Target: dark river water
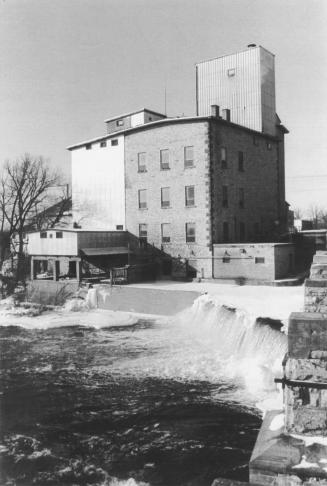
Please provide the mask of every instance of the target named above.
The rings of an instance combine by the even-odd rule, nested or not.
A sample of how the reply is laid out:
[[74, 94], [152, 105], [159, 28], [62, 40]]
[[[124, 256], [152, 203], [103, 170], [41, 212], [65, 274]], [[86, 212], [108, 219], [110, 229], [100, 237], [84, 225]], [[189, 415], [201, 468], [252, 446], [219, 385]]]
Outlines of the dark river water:
[[[138, 485], [210, 485], [215, 477], [221, 477], [248, 480], [248, 463], [261, 422], [261, 415], [255, 407], [255, 399], [246, 389], [243, 380], [226, 372], [222, 329], [208, 332], [208, 327], [196, 333], [187, 320], [183, 324], [174, 321], [136, 320], [115, 325], [114, 317], [110, 316], [110, 327], [106, 327], [106, 311], [97, 314], [75, 313], [56, 315], [53, 323], [49, 316], [11, 321], [10, 326], [0, 327], [1, 351], [1, 485], [63, 485], [133, 486]], [[98, 319], [96, 328], [91, 327], [93, 317]], [[239, 344], [245, 341], [244, 333], [239, 339]]]

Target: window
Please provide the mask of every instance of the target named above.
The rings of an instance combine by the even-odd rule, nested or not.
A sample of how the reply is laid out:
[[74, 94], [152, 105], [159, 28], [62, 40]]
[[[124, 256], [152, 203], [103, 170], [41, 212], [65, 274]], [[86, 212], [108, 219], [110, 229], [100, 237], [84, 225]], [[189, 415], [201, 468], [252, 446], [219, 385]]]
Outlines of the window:
[[139, 209], [146, 209], [147, 207], [147, 191], [144, 189], [138, 191]]
[[239, 188], [239, 207], [243, 209], [244, 207], [244, 188]]
[[144, 224], [139, 224], [139, 235], [140, 243], [146, 243], [147, 241], [147, 239], [148, 225], [143, 223]]
[[63, 238], [63, 232], [61, 231], [57, 231], [56, 234], [56, 238]]
[[222, 186], [222, 206], [226, 208], [228, 207], [228, 186]]
[[144, 152], [140, 153], [138, 153], [138, 172], [146, 172], [146, 153]]
[[243, 242], [245, 241], [245, 224], [244, 222], [240, 222], [240, 227], [239, 225], [240, 231], [240, 241]]
[[160, 169], [162, 170], [166, 170], [170, 168], [169, 165], [169, 150], [167, 149], [162, 149], [164, 150], [160, 150]]
[[111, 146], [117, 146], [118, 144], [118, 139], [112, 139], [111, 142]]
[[195, 223], [186, 223], [186, 242], [189, 243], [194, 243], [195, 241]]
[[164, 208], [170, 207], [170, 188], [168, 187], [163, 187], [165, 188], [161, 188], [161, 207]]
[[253, 144], [256, 146], [260, 145], [259, 144], [256, 136], [254, 134], [253, 139]]
[[228, 222], [223, 222], [223, 242], [229, 242], [229, 226]]
[[238, 170], [241, 172], [245, 171], [244, 170], [244, 153], [241, 151], [239, 151], [238, 154]]
[[270, 150], [268, 151], [272, 150], [272, 144], [269, 142], [267, 142], [267, 150]]
[[222, 258], [222, 262], [225, 263], [230, 263], [230, 257], [223, 256], [225, 257]]
[[92, 148], [92, 144], [86, 144], [85, 146], [86, 150], [91, 150]]
[[228, 77], [232, 77], [235, 76], [236, 71], [235, 68], [230, 68], [232, 69], [228, 69], [227, 72]]
[[184, 147], [184, 166], [185, 168], [194, 167], [194, 147], [192, 146], [186, 146], [188, 147]]
[[107, 141], [101, 141], [100, 144], [101, 149], [102, 148], [107, 147]]
[[171, 240], [171, 233], [170, 226], [172, 226], [168, 223], [165, 223], [161, 224], [161, 231], [162, 243], [169, 243]]
[[124, 123], [123, 119], [118, 120], [116, 122], [116, 126], [123, 126], [124, 124]]
[[47, 232], [40, 232], [40, 238], [47, 238]]
[[227, 167], [227, 151], [225, 147], [221, 147], [220, 150], [220, 155], [221, 165], [222, 169], [226, 169]]
[[263, 257], [255, 257], [255, 264], [261, 264], [265, 263], [265, 258]]
[[123, 230], [123, 225], [116, 225], [116, 230]]
[[190, 207], [195, 205], [195, 187], [193, 186], [186, 186], [185, 189], [185, 206]]

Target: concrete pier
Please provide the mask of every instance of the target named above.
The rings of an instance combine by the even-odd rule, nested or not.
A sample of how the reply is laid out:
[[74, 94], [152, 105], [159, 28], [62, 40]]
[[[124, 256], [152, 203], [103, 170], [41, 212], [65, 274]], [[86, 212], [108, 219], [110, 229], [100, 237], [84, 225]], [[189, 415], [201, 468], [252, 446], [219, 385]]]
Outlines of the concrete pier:
[[291, 314], [289, 321], [288, 338], [288, 351], [284, 364], [284, 377], [279, 381], [283, 384], [284, 410], [268, 413], [263, 422], [249, 465], [250, 474], [249, 476], [250, 484], [276, 486], [292, 486], [327, 485], [327, 252], [318, 252], [314, 259], [309, 279], [305, 283], [305, 312]]

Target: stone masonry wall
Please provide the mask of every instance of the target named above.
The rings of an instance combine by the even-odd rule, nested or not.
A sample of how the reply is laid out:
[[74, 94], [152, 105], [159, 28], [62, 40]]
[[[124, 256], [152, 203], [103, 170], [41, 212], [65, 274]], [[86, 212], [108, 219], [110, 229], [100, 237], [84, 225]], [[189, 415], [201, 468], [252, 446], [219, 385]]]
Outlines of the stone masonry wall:
[[[132, 133], [125, 137], [126, 217], [126, 228], [138, 237], [140, 224], [147, 224], [148, 236], [148, 242], [169, 255], [189, 259], [197, 268], [199, 275], [211, 278], [212, 274], [211, 243], [210, 195], [209, 172], [210, 168], [209, 151], [208, 122], [204, 121], [198, 121], [190, 123], [180, 123], [165, 125]], [[184, 168], [184, 148], [188, 146], [194, 146], [194, 167]], [[195, 186], [195, 204], [191, 207], [185, 207], [185, 186]], [[185, 226], [188, 222], [196, 224], [195, 243], [186, 243], [186, 233]], [[161, 149], [169, 149], [169, 170], [160, 170], [160, 153]], [[171, 241], [167, 243], [162, 243], [161, 232], [162, 223], [171, 223]], [[161, 187], [170, 187], [170, 207], [161, 208]], [[147, 190], [147, 209], [138, 209], [138, 192], [141, 188]], [[146, 152], [146, 172], [138, 172], [138, 152]]]
[[[241, 242], [242, 238], [240, 227], [242, 222], [245, 226], [244, 241], [274, 240], [275, 233], [278, 229], [276, 222], [279, 218], [279, 193], [278, 146], [279, 142], [260, 134], [256, 135], [249, 131], [233, 126], [212, 121], [211, 128], [212, 172], [213, 199], [212, 203], [213, 213], [213, 233], [214, 243], [224, 243], [223, 228], [223, 223], [227, 222], [229, 226], [229, 242]], [[228, 206], [223, 208], [222, 199], [222, 186], [228, 186]], [[225, 147], [227, 152], [226, 165], [222, 163], [220, 151], [221, 147]], [[243, 170], [239, 170], [239, 151], [243, 152]], [[244, 208], [240, 202], [240, 189], [244, 189]]]

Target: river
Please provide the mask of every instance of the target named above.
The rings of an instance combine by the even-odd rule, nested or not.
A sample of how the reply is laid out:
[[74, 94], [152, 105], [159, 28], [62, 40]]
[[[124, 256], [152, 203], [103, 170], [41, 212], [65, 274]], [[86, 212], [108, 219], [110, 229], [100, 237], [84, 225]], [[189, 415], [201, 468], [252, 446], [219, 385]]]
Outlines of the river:
[[170, 486], [209, 486], [217, 476], [247, 481], [249, 460], [261, 423], [261, 413], [256, 404], [276, 394], [273, 378], [279, 370], [286, 347], [286, 337], [277, 329], [276, 322], [254, 318], [241, 311], [214, 304], [207, 295], [196, 300], [193, 307], [171, 318], [145, 319], [97, 309], [83, 312], [64, 309], [36, 317], [10, 316], [0, 328], [1, 350], [1, 484], [5, 486], [87, 485], [104, 486], [133, 485]]

